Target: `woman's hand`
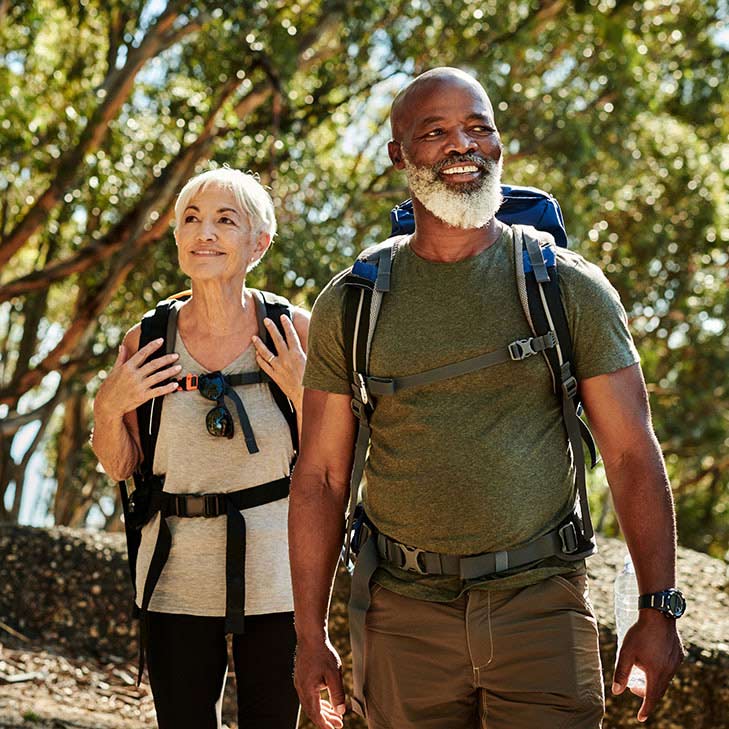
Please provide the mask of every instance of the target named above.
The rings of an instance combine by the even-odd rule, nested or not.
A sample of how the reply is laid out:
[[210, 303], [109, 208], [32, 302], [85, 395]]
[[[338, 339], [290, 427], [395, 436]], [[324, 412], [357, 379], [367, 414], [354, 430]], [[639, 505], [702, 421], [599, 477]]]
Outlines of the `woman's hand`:
[[273, 379], [293, 404], [296, 409], [300, 414], [303, 396], [303, 389], [302, 382], [306, 360], [306, 356], [298, 334], [291, 320], [286, 315], [282, 315], [281, 319], [285, 340], [280, 333], [274, 322], [268, 318], [264, 319], [264, 324], [272, 339], [278, 354], [274, 355], [259, 337], [253, 336], [252, 340], [256, 349], [257, 361], [260, 368]]
[[181, 366], [173, 364], [180, 356], [175, 353], [169, 354], [145, 363], [146, 359], [161, 346], [164, 340], [160, 338], [151, 342], [130, 357], [126, 344], [121, 344], [118, 356], [111, 370], [102, 384], [96, 396], [94, 407], [97, 420], [121, 419], [125, 414], [133, 411], [139, 406], [152, 398], [167, 395], [177, 390], [177, 382], [158, 385], [180, 373]]

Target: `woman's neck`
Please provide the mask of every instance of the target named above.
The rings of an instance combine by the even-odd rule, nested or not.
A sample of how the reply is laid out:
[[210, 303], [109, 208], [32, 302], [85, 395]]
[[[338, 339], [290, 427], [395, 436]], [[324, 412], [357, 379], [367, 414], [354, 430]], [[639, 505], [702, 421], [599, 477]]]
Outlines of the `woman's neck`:
[[192, 298], [183, 306], [186, 330], [204, 329], [208, 336], [227, 336], [240, 331], [243, 323], [250, 315], [251, 308], [254, 304], [251, 293], [245, 286], [245, 281], [206, 281], [200, 282], [192, 281]]

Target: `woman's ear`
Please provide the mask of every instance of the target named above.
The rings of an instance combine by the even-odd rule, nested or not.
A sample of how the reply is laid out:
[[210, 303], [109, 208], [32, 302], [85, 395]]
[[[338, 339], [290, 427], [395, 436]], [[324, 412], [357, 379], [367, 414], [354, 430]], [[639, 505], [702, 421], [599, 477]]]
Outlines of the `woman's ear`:
[[272, 236], [266, 231], [262, 231], [259, 235], [257, 240], [256, 249], [257, 254], [260, 250], [259, 258], [265, 253], [270, 245], [272, 240]]
[[266, 252], [272, 241], [272, 236], [266, 231], [262, 231], [258, 235], [252, 257], [249, 265], [249, 269], [258, 263]]

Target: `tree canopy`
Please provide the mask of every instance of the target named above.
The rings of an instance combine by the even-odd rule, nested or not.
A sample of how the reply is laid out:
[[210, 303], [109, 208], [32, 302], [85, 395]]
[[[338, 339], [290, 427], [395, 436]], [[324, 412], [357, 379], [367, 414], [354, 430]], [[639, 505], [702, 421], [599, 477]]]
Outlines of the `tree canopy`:
[[[550, 190], [562, 204], [572, 246], [602, 267], [622, 295], [649, 385], [655, 426], [665, 454], [676, 498], [681, 543], [723, 556], [729, 547], [729, 430], [727, 380], [727, 274], [729, 145], [727, 4], [721, 0], [521, 0], [517, 2], [428, 0], [344, 3], [339, 0], [239, 0], [227, 3], [148, 0], [22, 0], [0, 7], [0, 518], [17, 521], [30, 456], [41, 449], [58, 486], [50, 510], [58, 524], [82, 524], [92, 506], [114, 495], [86, 444], [91, 423], [89, 403], [125, 332], [156, 300], [187, 286], [178, 270], [170, 223], [175, 194], [193, 173], [220, 163], [256, 172], [271, 189], [279, 220], [279, 236], [250, 281], [308, 306], [331, 275], [347, 266], [355, 252], [389, 233], [388, 210], [406, 195], [404, 180], [391, 170], [384, 149], [389, 133], [387, 116], [393, 95], [411, 76], [436, 65], [455, 65], [476, 75], [491, 95], [506, 151], [505, 180]], [[616, 528], [605, 507], [601, 525]], [[110, 527], [119, 515], [105, 505]]]

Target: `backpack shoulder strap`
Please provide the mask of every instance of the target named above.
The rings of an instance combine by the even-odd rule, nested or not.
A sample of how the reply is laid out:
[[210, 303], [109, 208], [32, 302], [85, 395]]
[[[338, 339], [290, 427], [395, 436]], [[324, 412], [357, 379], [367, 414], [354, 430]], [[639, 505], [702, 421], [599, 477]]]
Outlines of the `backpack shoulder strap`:
[[[267, 317], [273, 321], [285, 340], [285, 332], [280, 318], [283, 314], [293, 321], [293, 307], [286, 298], [269, 292], [252, 289], [253, 293], [263, 305], [257, 307], [258, 324], [259, 332], [270, 350], [277, 354], [275, 343], [263, 324], [263, 318]], [[289, 427], [293, 446], [296, 452], [299, 448], [299, 438], [296, 412], [290, 400], [271, 378], [269, 385], [273, 399], [281, 411]]]
[[358, 257], [351, 270], [344, 278], [345, 292], [343, 318], [343, 331], [344, 351], [353, 394], [351, 407], [358, 420], [358, 427], [350, 479], [350, 492], [345, 535], [344, 563], [348, 564], [354, 513], [359, 497], [360, 485], [364, 471], [371, 430], [369, 423], [375, 404], [367, 385], [371, 345], [381, 306], [383, 295], [389, 291], [393, 258], [398, 247], [409, 235], [402, 235], [389, 238], [381, 243], [365, 250]]
[[[136, 410], [142, 453], [142, 461], [133, 476], [135, 487], [134, 493], [130, 495], [125, 480], [119, 482], [122, 507], [124, 512], [128, 559], [134, 593], [136, 598], [136, 565], [141, 536], [140, 528], [135, 524], [141, 515], [131, 512], [139, 509], [144, 510], [149, 493], [153, 490], [161, 490], [163, 486], [163, 479], [154, 477], [153, 471], [154, 455], [160, 422], [163, 398], [156, 398], [141, 405]], [[140, 350], [153, 340], [160, 338], [164, 340], [163, 345], [147, 359], [150, 361], [174, 351], [177, 329], [178, 301], [183, 300], [190, 295], [187, 291], [177, 297], [160, 302], [154, 309], [146, 313], [142, 319], [139, 346]], [[133, 616], [137, 613], [136, 601], [133, 605]]]
[[[409, 236], [403, 235], [389, 238], [382, 242], [365, 250], [359, 255], [348, 274], [344, 277], [345, 293], [344, 315], [343, 319], [345, 352], [347, 360], [347, 367], [353, 387], [361, 388], [363, 383], [357, 381], [355, 374], [367, 375], [369, 368], [369, 357], [372, 339], [379, 314], [383, 294], [389, 292], [393, 257], [398, 247]], [[366, 405], [369, 397], [365, 391], [362, 400]]]
[[597, 464], [597, 453], [594, 441], [588, 427], [579, 416], [582, 408], [573, 360], [573, 348], [570, 330], [560, 293], [557, 260], [554, 241], [551, 235], [527, 226], [513, 225], [516, 278], [519, 296], [526, 318], [533, 333], [538, 336], [553, 332], [557, 340], [557, 347], [542, 351], [552, 376], [553, 388], [562, 408], [563, 417], [575, 464], [575, 476], [582, 518], [583, 538], [588, 541], [593, 539], [593, 530], [590, 517], [585, 478], [585, 466], [582, 445], [583, 440], [590, 451], [592, 467]]
[[[165, 341], [162, 346], [148, 358], [149, 362], [174, 351], [177, 331], [177, 317], [180, 299], [169, 299], [159, 303], [154, 309], [146, 313], [141, 322], [139, 349], [157, 338], [161, 338]], [[146, 476], [152, 475], [155, 448], [158, 435], [163, 402], [163, 398], [159, 397], [144, 403], [137, 408], [137, 414], [143, 459], [140, 468], [142, 474]]]

